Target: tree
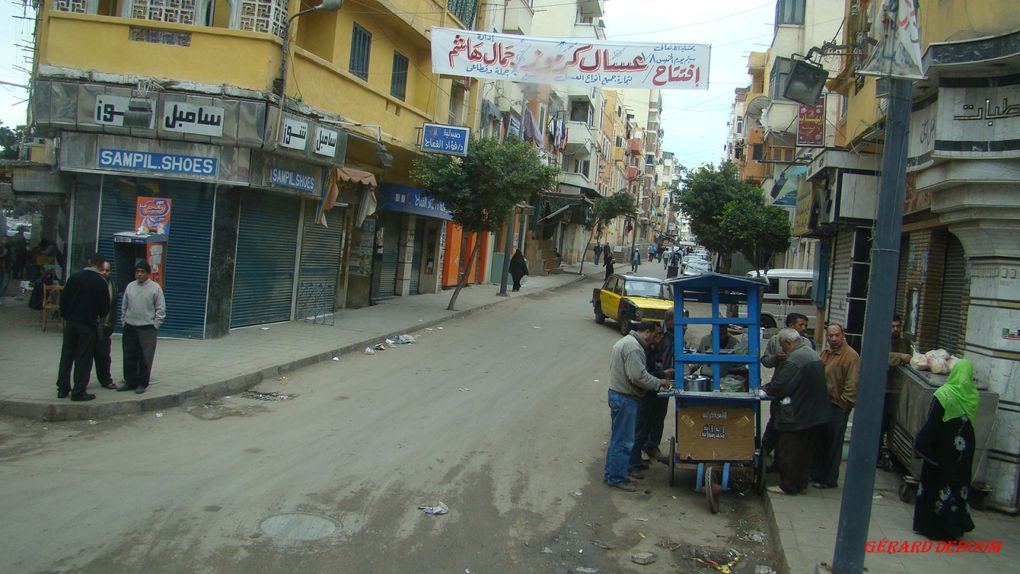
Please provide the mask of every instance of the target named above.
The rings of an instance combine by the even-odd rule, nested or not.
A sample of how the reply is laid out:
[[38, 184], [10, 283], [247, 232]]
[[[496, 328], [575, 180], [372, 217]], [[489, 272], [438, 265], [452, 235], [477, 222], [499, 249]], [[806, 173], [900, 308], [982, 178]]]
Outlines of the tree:
[[717, 169], [711, 164], [689, 171], [683, 179], [684, 189], [675, 202], [676, 206], [690, 217], [691, 232], [697, 237], [700, 244], [719, 256], [720, 260], [718, 271], [728, 273], [730, 269], [732, 253], [741, 249], [732, 232], [724, 229], [722, 225], [725, 207], [735, 200], [743, 204], [754, 201], [753, 196], [761, 197], [761, 190], [740, 180], [736, 166], [730, 162], [725, 162]]
[[732, 239], [737, 250], [758, 270], [769, 267], [768, 262], [773, 255], [787, 250], [790, 242], [790, 224], [788, 212], [782, 208], [765, 204], [764, 198], [759, 192], [752, 197], [732, 201], [724, 207], [721, 227]]
[[601, 235], [602, 230], [617, 217], [626, 216], [632, 217], [636, 215], [636, 208], [632, 194], [625, 191], [619, 191], [610, 196], [604, 196], [597, 198], [588, 215], [585, 226], [589, 231], [589, 236], [582, 254], [580, 270], [583, 274], [584, 257], [593, 238], [598, 239]]
[[0, 121], [0, 158], [5, 159], [17, 159], [19, 155], [19, 150], [25, 135], [25, 125], [18, 126], [12, 130], [12, 129], [4, 125]]
[[[541, 191], [549, 189], [555, 185], [559, 170], [543, 163], [532, 145], [513, 138], [503, 142], [490, 138], [482, 138], [472, 142], [467, 155], [463, 158], [446, 155], [428, 155], [414, 161], [410, 176], [435, 199], [443, 202], [453, 215], [453, 220], [468, 232], [497, 232], [506, 221], [516, 204]], [[448, 306], [448, 310], [454, 310], [456, 301], [467, 279], [466, 270], [470, 269], [480, 249], [481, 242], [476, 242], [460, 272], [458, 283]]]

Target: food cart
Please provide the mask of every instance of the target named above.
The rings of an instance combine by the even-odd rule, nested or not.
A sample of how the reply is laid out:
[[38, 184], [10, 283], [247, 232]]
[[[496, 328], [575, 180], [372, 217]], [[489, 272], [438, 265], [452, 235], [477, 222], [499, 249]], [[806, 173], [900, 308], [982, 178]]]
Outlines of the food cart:
[[[759, 494], [764, 490], [764, 464], [761, 446], [760, 375], [759, 363], [761, 282], [745, 278], [707, 272], [695, 277], [667, 280], [674, 293], [675, 343], [674, 365], [678, 378], [678, 387], [658, 395], [675, 397], [675, 435], [670, 441], [670, 485], [675, 484], [677, 467], [681, 465], [696, 467], [696, 491], [705, 493], [712, 513], [718, 512], [718, 494], [729, 489], [732, 471], [750, 472]], [[682, 336], [688, 325], [708, 325], [712, 331], [712, 349], [708, 354], [685, 349]], [[725, 350], [721, 348], [720, 333], [732, 325], [741, 327], [748, 334], [746, 349]], [[710, 317], [687, 316], [685, 305], [693, 302], [710, 303]], [[746, 380], [734, 385], [734, 377], [724, 377], [723, 372], [734, 366], [746, 367]], [[747, 317], [724, 317], [726, 305], [746, 305]], [[693, 365], [711, 368], [711, 377], [679, 376], [688, 372]]]

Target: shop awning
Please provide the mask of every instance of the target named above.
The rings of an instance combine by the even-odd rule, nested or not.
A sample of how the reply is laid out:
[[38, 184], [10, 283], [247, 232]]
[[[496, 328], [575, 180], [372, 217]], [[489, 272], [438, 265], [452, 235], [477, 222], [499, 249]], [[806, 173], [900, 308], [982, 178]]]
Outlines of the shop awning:
[[326, 188], [326, 193], [321, 202], [316, 217], [316, 222], [326, 227], [325, 213], [333, 207], [339, 194], [339, 182], [346, 182], [359, 184], [367, 186], [363, 191], [359, 209], [357, 225], [360, 226], [365, 217], [374, 213], [376, 205], [375, 191], [377, 184], [374, 174], [366, 171], [348, 167], [341, 168], [337, 167], [330, 170], [328, 182]]
[[536, 223], [539, 223], [547, 219], [550, 219], [566, 211], [576, 204], [570, 203], [565, 205], [554, 211], [539, 219]]
[[368, 185], [375, 189], [378, 186], [374, 174], [366, 171], [348, 167], [342, 168], [333, 168], [331, 176], [335, 175], [337, 180]]

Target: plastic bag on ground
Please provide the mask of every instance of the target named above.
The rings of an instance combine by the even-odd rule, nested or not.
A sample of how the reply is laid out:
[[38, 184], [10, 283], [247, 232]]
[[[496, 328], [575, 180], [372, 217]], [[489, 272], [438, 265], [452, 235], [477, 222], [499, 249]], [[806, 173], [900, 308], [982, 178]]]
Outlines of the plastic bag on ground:
[[915, 352], [912, 357], [910, 361], [910, 366], [916, 370], [920, 371], [923, 370], [928, 370], [929, 366], [929, 362], [927, 356], [923, 354]]
[[416, 344], [416, 337], [409, 335], [405, 334], [397, 337], [395, 342], [398, 344]]

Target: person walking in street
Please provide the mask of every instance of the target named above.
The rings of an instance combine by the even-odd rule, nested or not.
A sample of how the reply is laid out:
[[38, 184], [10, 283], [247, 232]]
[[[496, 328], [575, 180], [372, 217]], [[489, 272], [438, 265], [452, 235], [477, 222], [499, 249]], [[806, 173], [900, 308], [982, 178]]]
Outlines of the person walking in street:
[[[9, 248], [6, 236], [0, 236], [0, 306], [3, 306], [7, 292], [11, 276], [11, 252]], [[0, 228], [0, 232], [5, 232], [5, 229]]]
[[843, 327], [837, 323], [831, 323], [826, 330], [827, 349], [823, 350], [820, 356], [825, 368], [825, 378], [830, 402], [831, 418], [822, 438], [820, 446], [815, 452], [814, 465], [812, 472], [812, 486], [821, 489], [837, 488], [845, 433], [850, 414], [855, 405], [860, 369], [860, 355], [846, 343]]
[[648, 257], [648, 262], [653, 262], [655, 256], [656, 250], [656, 249], [655, 245], [649, 245], [647, 249]]
[[630, 261], [631, 265], [631, 269], [632, 273], [636, 273], [641, 262], [641, 256], [639, 250], [635, 248], [632, 252]]
[[679, 268], [681, 260], [681, 256], [678, 251], [674, 251], [668, 259], [667, 274], [667, 278], [674, 278], [678, 276], [680, 270]]
[[602, 247], [600, 243], [596, 242], [593, 248], [594, 258], [594, 264], [597, 265], [599, 264], [600, 255], [602, 252]]
[[[764, 453], [772, 455], [772, 460], [767, 472], [774, 472], [778, 470], [779, 453], [778, 449], [779, 435], [775, 427], [778, 405], [774, 400], [770, 405], [770, 416], [762, 437], [762, 445]], [[777, 336], [772, 336], [766, 345], [760, 360], [761, 364], [767, 368], [776, 369], [780, 363], [786, 359], [786, 355], [783, 351]], [[808, 323], [807, 317], [800, 313], [793, 312], [788, 314], [785, 319], [785, 327], [795, 329], [801, 337], [798, 341], [798, 346], [809, 346], [814, 349], [814, 342], [805, 336]]]
[[975, 434], [974, 427], [980, 402], [980, 396], [973, 382], [973, 365], [969, 360], [961, 359], [953, 367], [946, 383], [935, 391], [927, 420], [915, 439], [914, 450], [922, 457], [923, 462], [913, 519], [913, 530], [933, 540], [945, 541], [958, 539], [975, 527], [968, 511], [973, 459], [975, 452]]
[[618, 340], [611, 350], [608, 397], [611, 417], [611, 438], [607, 449], [603, 480], [608, 486], [629, 492], [637, 490], [628, 476], [631, 456], [634, 446], [634, 435], [639, 404], [646, 392], [671, 388], [671, 381], [658, 378], [647, 371], [647, 349], [656, 332], [656, 325], [651, 322], [639, 322], [629, 334]]
[[133, 391], [137, 394], [143, 394], [149, 385], [156, 347], [158, 329], [166, 317], [164, 295], [160, 286], [150, 279], [151, 268], [148, 262], [142, 260], [135, 264], [135, 279], [125, 289], [122, 299], [122, 310], [123, 332], [122, 336], [124, 384], [118, 387], [118, 391]]
[[521, 283], [523, 277], [529, 274], [527, 263], [520, 249], [518, 248], [510, 260], [509, 269], [513, 282], [513, 286], [512, 290], [516, 292], [520, 291]]
[[608, 279], [610, 275], [614, 274], [614, 268], [615, 260], [611, 252], [607, 246], [604, 250], [604, 262], [603, 264], [605, 268], [605, 279]]
[[770, 382], [762, 388], [762, 392], [770, 399], [779, 403], [776, 426], [779, 433], [779, 446], [782, 456], [779, 462], [780, 482], [778, 487], [768, 487], [769, 492], [793, 495], [804, 491], [808, 488], [811, 459], [819, 435], [831, 416], [829, 408], [824, 366], [818, 354], [808, 346], [799, 346], [800, 336], [795, 329], [785, 328], [778, 333], [781, 348], [787, 356]]
[[[642, 460], [642, 451], [650, 461], [663, 460], [663, 455], [659, 448], [664, 428], [665, 417], [668, 411], [669, 397], [660, 397], [655, 393], [646, 393], [640, 402], [635, 431], [635, 443], [631, 453], [630, 466], [632, 470], [645, 470], [649, 465]], [[662, 331], [653, 338], [654, 343], [648, 347], [647, 368], [652, 375], [661, 379], [672, 379], [675, 372], [674, 366], [674, 323], [673, 308], [668, 309], [662, 324]]]
[[[95, 395], [86, 392], [91, 373], [100, 317], [107, 315], [110, 311], [107, 283], [98, 270], [98, 266], [105, 264], [105, 257], [97, 253], [90, 260], [90, 266], [71, 275], [61, 293], [60, 302], [60, 314], [64, 322], [61, 353], [56, 384], [59, 398], [70, 397], [72, 401], [89, 401], [95, 399]], [[73, 389], [71, 383], [73, 367]]]
[[112, 339], [117, 317], [116, 306], [118, 291], [116, 284], [111, 280], [112, 266], [108, 261], [98, 265], [99, 272], [107, 282], [110, 305], [110, 310], [106, 315], [100, 318], [99, 330], [94, 351], [94, 362], [97, 379], [102, 387], [115, 390], [117, 386], [113, 381], [111, 371], [112, 361], [111, 357]]
[[19, 226], [16, 235], [9, 240], [9, 248], [11, 251], [11, 271], [13, 279], [29, 279], [25, 275], [25, 266], [27, 262], [27, 240], [25, 236], [26, 226]]

